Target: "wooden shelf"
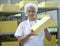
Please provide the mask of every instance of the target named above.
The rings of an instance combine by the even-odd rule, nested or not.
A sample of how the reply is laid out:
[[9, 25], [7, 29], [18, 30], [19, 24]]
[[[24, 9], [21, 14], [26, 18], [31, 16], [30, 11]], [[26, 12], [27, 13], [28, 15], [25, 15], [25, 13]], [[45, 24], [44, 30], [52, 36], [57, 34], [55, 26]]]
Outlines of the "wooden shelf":
[[3, 15], [7, 16], [8, 14], [8, 16], [11, 15], [19, 14], [23, 12], [24, 11], [19, 12], [21, 11], [17, 12], [14, 12], [6, 11], [0, 11], [0, 16]]
[[55, 7], [38, 7], [38, 13], [47, 12], [48, 11], [57, 10], [59, 8]]

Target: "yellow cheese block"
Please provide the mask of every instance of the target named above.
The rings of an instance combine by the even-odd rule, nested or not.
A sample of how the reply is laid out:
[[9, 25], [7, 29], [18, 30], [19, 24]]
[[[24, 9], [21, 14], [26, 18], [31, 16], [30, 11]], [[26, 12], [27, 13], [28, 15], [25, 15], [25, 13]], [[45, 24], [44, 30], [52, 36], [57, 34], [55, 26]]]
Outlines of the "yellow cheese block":
[[41, 31], [45, 29], [47, 27], [52, 23], [52, 19], [48, 16], [46, 16], [41, 19], [41, 20], [31, 27], [31, 30], [35, 32], [37, 34]]
[[25, 2], [21, 1], [17, 4], [15, 5], [19, 5], [19, 7], [20, 9], [24, 7], [24, 3]]
[[58, 22], [56, 21], [52, 21], [51, 25], [47, 27], [57, 27], [58, 26]]
[[12, 12], [19, 12], [20, 10], [19, 5], [13, 4], [2, 4], [0, 9], [2, 10], [0, 11]]
[[58, 7], [58, 2], [52, 2], [48, 1], [50, 2], [46, 1], [48, 2], [43, 2], [39, 4], [38, 3], [38, 7]]
[[51, 37], [51, 41], [48, 41], [45, 37], [44, 42], [44, 46], [56, 46], [56, 35], [52, 35]]
[[12, 33], [16, 31], [17, 25], [18, 27], [17, 21], [0, 21], [0, 32], [3, 33], [11, 33], [12, 31]]
[[1, 46], [19, 46], [19, 45], [17, 41], [13, 41], [11, 42], [3, 42], [2, 41]]
[[1, 4], [0, 6], [0, 12], [1, 10]]
[[[50, 14], [38, 14], [37, 17], [39, 19], [43, 18], [44, 16], [48, 16]], [[52, 21], [52, 24], [48, 27], [56, 27], [58, 23], [56, 22], [58, 21]]]
[[21, 8], [25, 7], [24, 6], [24, 2], [22, 1], [20, 1], [19, 6]]
[[43, 18], [45, 16], [49, 16], [49, 14], [38, 14], [37, 17], [39, 19]]
[[26, 5], [28, 3], [33, 3], [37, 5], [38, 5], [38, 4], [37, 0], [24, 0], [24, 5]]

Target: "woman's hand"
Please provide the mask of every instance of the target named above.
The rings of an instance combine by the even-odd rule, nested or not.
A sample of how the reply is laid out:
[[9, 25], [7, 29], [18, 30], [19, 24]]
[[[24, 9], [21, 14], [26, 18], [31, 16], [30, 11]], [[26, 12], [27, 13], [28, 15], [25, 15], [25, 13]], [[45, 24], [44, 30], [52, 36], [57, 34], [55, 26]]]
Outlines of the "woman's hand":
[[30, 35], [32, 36], [36, 36], [38, 34], [34, 34], [36, 33], [32, 30], [31, 29]]
[[48, 41], [51, 41], [51, 36], [47, 28], [44, 29], [45, 34], [45, 38], [46, 37]]

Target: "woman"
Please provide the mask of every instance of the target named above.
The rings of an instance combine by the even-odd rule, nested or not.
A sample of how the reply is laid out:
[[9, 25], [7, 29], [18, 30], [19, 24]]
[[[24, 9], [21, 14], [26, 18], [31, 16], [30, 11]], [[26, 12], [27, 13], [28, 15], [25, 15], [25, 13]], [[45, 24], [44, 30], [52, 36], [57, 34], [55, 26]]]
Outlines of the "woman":
[[33, 26], [36, 22], [40, 21], [36, 19], [36, 15], [37, 15], [38, 8], [35, 4], [31, 3], [29, 3], [25, 5], [24, 10], [26, 16], [27, 14], [28, 18], [28, 19], [20, 23], [15, 33], [16, 38], [17, 37], [19, 44], [22, 44], [24, 46], [44, 46], [43, 39], [44, 41], [44, 35], [47, 39], [48, 40], [50, 41], [51, 39], [50, 34], [47, 28], [43, 29], [45, 30], [43, 31], [38, 34], [34, 34], [33, 30], [32, 32], [30, 28], [32, 27], [30, 26]]

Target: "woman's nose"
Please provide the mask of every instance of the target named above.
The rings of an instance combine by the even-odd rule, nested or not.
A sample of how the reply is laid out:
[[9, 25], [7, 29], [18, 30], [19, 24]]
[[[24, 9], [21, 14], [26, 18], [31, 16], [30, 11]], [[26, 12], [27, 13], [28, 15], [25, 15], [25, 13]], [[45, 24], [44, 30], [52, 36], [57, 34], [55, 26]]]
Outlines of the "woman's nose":
[[30, 11], [30, 15], [33, 15], [32, 11], [31, 13]]

